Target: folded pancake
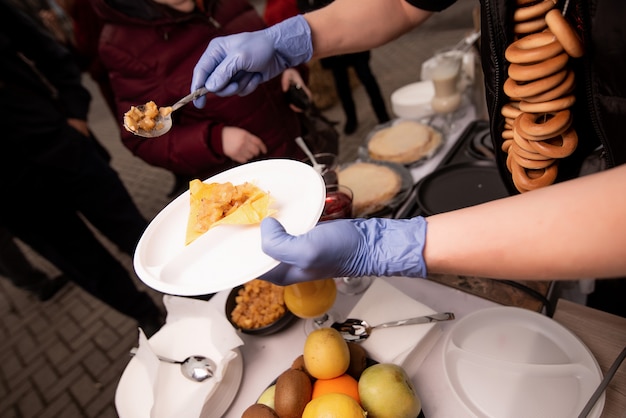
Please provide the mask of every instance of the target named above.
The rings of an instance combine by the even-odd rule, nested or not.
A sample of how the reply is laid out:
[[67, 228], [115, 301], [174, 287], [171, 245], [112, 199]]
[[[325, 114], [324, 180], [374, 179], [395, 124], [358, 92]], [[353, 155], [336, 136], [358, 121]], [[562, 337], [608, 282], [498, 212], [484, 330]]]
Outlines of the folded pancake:
[[269, 194], [252, 184], [247, 182], [240, 185], [234, 185], [230, 182], [224, 183], [204, 183], [199, 180], [195, 179], [190, 182], [190, 211], [186, 235], [186, 246], [210, 229], [221, 224], [234, 224], [243, 225], [260, 223], [263, 218], [275, 212], [269, 208], [272, 201]]

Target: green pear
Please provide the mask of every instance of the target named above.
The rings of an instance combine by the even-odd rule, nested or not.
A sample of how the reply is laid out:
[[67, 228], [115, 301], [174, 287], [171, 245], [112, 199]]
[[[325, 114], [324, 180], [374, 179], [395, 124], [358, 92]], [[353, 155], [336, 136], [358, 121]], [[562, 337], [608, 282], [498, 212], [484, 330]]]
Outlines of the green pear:
[[275, 392], [276, 386], [275, 384], [270, 386], [266, 389], [264, 391], [260, 396], [257, 401], [257, 403], [263, 404], [273, 409], [275, 406]]
[[358, 392], [363, 407], [368, 413], [368, 418], [416, 418], [421, 410], [421, 402], [410, 379], [403, 368], [391, 363], [379, 363], [366, 368], [363, 372], [358, 382]]

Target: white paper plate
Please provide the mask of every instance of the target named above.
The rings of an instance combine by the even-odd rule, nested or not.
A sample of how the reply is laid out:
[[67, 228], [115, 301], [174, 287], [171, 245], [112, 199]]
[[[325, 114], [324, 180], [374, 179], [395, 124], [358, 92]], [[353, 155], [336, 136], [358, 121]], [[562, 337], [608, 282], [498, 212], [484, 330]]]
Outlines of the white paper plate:
[[[510, 307], [497, 307], [478, 311], [459, 320], [450, 330], [444, 342], [444, 366], [448, 381], [457, 397], [470, 413], [477, 417], [510, 418], [522, 417], [569, 418], [577, 416], [602, 380], [602, 374], [597, 362], [587, 347], [571, 332], [550, 318], [525, 309]], [[599, 417], [605, 404], [603, 394], [588, 417]]]
[[[199, 407], [198, 402], [204, 404], [203, 413], [188, 418], [219, 418], [228, 409], [239, 389], [243, 374], [243, 360], [240, 350], [235, 348], [236, 356], [225, 365], [224, 374], [221, 381], [217, 384], [212, 378], [200, 383], [191, 381], [183, 376], [178, 364], [161, 363], [156, 383], [151, 381], [144, 365], [135, 357], [131, 358], [120, 379], [115, 394], [115, 406], [120, 418], [149, 418], [151, 409], [154, 404], [160, 405], [160, 416], [167, 416], [169, 412], [175, 411], [175, 416], [183, 416], [191, 408], [195, 409]], [[206, 354], [214, 358], [208, 353], [194, 351], [193, 344], [194, 333], [208, 328], [204, 326], [206, 318], [188, 318], [166, 325], [149, 340], [154, 351], [168, 358], [179, 359], [185, 358], [193, 353], [198, 354]], [[172, 395], [157, 399], [153, 399], [154, 390], [158, 394], [166, 393]]]
[[[148, 286], [163, 293], [185, 296], [210, 294], [237, 286], [259, 276], [275, 267], [279, 263], [265, 254], [261, 248], [260, 225], [221, 225], [211, 229], [186, 247], [185, 238], [190, 205], [188, 190], [164, 208], [152, 221], [138, 243], [134, 257], [134, 266], [139, 278]], [[294, 160], [272, 159], [242, 165], [207, 179], [205, 183], [217, 182], [239, 184], [250, 181], [263, 190], [269, 192], [274, 201], [270, 207], [277, 211], [273, 216], [283, 224], [287, 232], [296, 235], [307, 232], [317, 223], [322, 212], [324, 203], [325, 187], [322, 177], [308, 165]]]

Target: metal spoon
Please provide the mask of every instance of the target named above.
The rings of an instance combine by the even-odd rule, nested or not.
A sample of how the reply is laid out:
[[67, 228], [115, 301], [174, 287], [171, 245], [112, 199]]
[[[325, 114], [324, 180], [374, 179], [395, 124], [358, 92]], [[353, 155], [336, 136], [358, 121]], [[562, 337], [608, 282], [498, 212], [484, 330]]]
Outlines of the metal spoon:
[[[127, 126], [125, 122], [124, 123], [125, 129], [138, 136], [148, 138], [152, 138], [160, 136], [168, 132], [172, 126], [171, 114], [178, 109], [201, 96], [207, 94], [208, 90], [204, 87], [203, 87], [184, 97], [171, 106], [170, 112], [166, 116], [158, 115], [155, 119], [155, 129], [147, 130], [139, 129], [136, 131]], [[138, 105], [137, 108], [142, 112], [144, 111], [145, 105]]]
[[[181, 364], [181, 371], [184, 376], [189, 379], [196, 382], [202, 382], [207, 379], [212, 377], [217, 367], [214, 361], [206, 357], [198, 355], [189, 356], [185, 360], [181, 361], [174, 360], [158, 355], [157, 358], [161, 361], [173, 364]], [[134, 356], [138, 350], [134, 346], [130, 351], [130, 355]]]
[[360, 342], [368, 338], [374, 329], [379, 328], [386, 328], [407, 325], [429, 323], [434, 322], [451, 320], [455, 319], [454, 313], [449, 312], [437, 313], [430, 315], [383, 323], [373, 326], [369, 325], [365, 320], [350, 318], [346, 319], [344, 322], [332, 324], [332, 328], [338, 330], [346, 341]]
[[321, 175], [323, 171], [324, 167], [323, 165], [318, 163], [315, 158], [313, 154], [308, 147], [304, 141], [302, 137], [298, 136], [295, 140], [298, 145], [305, 153], [311, 162], [314, 169], [317, 173]]

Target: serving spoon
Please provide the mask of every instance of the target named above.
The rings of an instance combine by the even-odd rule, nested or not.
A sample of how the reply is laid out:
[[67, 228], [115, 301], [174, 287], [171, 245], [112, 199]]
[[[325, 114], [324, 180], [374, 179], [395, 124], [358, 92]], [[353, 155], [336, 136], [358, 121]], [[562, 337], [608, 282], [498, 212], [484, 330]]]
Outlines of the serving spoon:
[[314, 169], [317, 173], [321, 175], [323, 171], [324, 167], [323, 165], [317, 162], [313, 154], [306, 144], [302, 137], [300, 136], [295, 139], [295, 140], [297, 144], [304, 152], [307, 156], [311, 162]]
[[416, 324], [420, 324], [451, 320], [455, 319], [454, 313], [449, 312], [439, 313], [402, 320], [387, 322], [373, 326], [364, 320], [353, 318], [349, 318], [342, 322], [333, 323], [331, 327], [339, 331], [345, 341], [359, 342], [369, 338], [373, 330], [377, 328], [385, 328]]
[[[158, 115], [154, 120], [155, 124], [155, 128], [150, 130], [139, 129], [135, 130], [131, 129], [125, 122], [123, 122], [125, 129], [134, 134], [146, 138], [152, 138], [160, 136], [168, 132], [172, 126], [171, 114], [185, 105], [201, 96], [206, 95], [209, 91], [204, 87], [203, 87], [184, 97], [174, 104], [169, 107], [169, 112], [164, 116], [160, 111]], [[139, 105], [135, 107], [142, 113], [145, 111], [145, 105]]]
[[[188, 357], [182, 361], [174, 360], [163, 356], [157, 355], [157, 358], [161, 361], [173, 364], [180, 364], [182, 374], [190, 380], [197, 382], [202, 382], [212, 377], [217, 366], [214, 361], [206, 357], [198, 355], [193, 355]], [[130, 351], [130, 355], [133, 356], [137, 353], [138, 348], [134, 347]]]

